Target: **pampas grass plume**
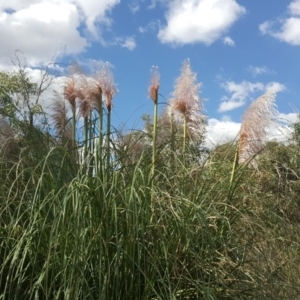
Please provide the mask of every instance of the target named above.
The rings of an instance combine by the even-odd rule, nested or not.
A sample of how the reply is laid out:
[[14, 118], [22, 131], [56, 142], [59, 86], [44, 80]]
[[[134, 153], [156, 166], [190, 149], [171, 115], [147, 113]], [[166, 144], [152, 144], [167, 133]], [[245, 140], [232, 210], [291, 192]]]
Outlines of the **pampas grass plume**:
[[[253, 102], [245, 113], [243, 119], [240, 132], [239, 151], [238, 155], [239, 159], [239, 164], [245, 163], [251, 159], [255, 155], [259, 153], [263, 149], [265, 142], [267, 133], [266, 129], [275, 123], [275, 116], [278, 114], [275, 103], [276, 93], [271, 90], [263, 95]], [[251, 160], [249, 164], [254, 167], [256, 166], [255, 160]]]
[[157, 66], [153, 66], [151, 69], [151, 80], [149, 88], [149, 94], [150, 98], [155, 102], [153, 103], [157, 103], [158, 99], [158, 93], [160, 81], [160, 74]]
[[183, 62], [180, 76], [176, 79], [173, 93], [171, 98], [169, 102], [169, 106], [167, 112], [174, 120], [180, 123], [186, 122], [187, 130], [189, 131], [189, 135], [195, 137], [201, 136], [205, 130], [204, 123], [205, 117], [202, 113], [203, 107], [203, 101], [199, 96], [201, 85], [200, 83], [197, 83], [197, 73], [192, 72], [189, 59], [187, 59]]
[[114, 81], [114, 77], [112, 72], [111, 69], [111, 65], [107, 62], [105, 63], [104, 63], [100, 66], [100, 70], [96, 72], [96, 77], [95, 75], [96, 81], [96, 88], [104, 94], [105, 98], [105, 104], [109, 112], [112, 108], [112, 100], [117, 91], [116, 85]]

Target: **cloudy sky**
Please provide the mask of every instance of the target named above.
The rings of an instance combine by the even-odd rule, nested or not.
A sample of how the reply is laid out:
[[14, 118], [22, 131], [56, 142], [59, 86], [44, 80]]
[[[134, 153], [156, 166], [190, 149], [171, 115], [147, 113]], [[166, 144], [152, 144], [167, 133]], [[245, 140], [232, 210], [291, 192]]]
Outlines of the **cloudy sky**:
[[276, 102], [282, 119], [293, 121], [300, 110], [300, 0], [131, 0], [0, 0], [0, 70], [8, 70], [10, 63], [10, 58], [17, 49], [26, 55], [28, 66], [33, 69], [50, 62], [56, 52], [55, 61], [63, 66], [75, 59], [89, 72], [94, 60], [111, 62], [119, 91], [114, 100], [113, 124], [118, 128], [124, 123], [126, 128], [138, 127], [142, 124], [139, 118], [145, 113], [152, 113], [152, 104], [147, 93], [150, 77], [150, 68], [154, 65], [158, 66], [161, 74], [160, 91], [161, 111], [170, 95], [184, 59], [189, 58], [193, 69], [202, 85], [201, 97], [205, 100], [204, 105], [208, 120], [209, 133], [212, 140], [234, 137], [238, 132], [243, 113], [252, 101], [269, 89], [276, 89], [278, 93]]

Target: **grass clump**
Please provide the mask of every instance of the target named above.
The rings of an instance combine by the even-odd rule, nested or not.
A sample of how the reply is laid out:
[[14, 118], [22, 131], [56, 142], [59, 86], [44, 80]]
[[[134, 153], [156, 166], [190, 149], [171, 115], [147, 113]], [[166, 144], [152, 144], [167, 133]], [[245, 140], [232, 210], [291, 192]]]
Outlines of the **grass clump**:
[[[163, 112], [161, 116], [157, 115], [159, 76], [156, 69], [149, 91], [150, 96], [154, 102], [154, 125], [148, 118], [146, 129], [115, 137], [110, 124], [113, 94], [116, 90], [108, 64], [93, 77], [87, 77], [81, 72], [74, 73], [64, 83], [63, 93], [56, 98], [53, 120], [57, 135], [51, 134], [40, 127], [19, 120], [20, 131], [10, 127], [9, 116], [4, 117], [1, 140], [6, 141], [0, 150], [0, 299], [207, 299], [296, 299], [300, 292], [298, 253], [300, 249], [298, 204], [299, 178], [297, 143], [286, 146], [274, 142], [266, 145], [259, 139], [259, 154], [250, 152], [255, 158], [255, 168], [251, 168], [251, 158], [246, 150], [247, 159], [238, 164], [238, 154], [243, 153], [243, 144], [248, 149], [254, 133], [265, 132], [252, 130], [249, 122], [242, 129], [249, 135], [237, 145], [228, 143], [210, 151], [202, 147], [203, 135], [197, 137], [195, 126], [205, 132], [203, 115], [192, 110], [200, 107], [196, 95], [199, 87], [187, 61], [184, 65], [183, 74], [177, 82], [181, 91], [174, 93], [175, 108], [185, 107], [174, 120], [174, 113]], [[255, 147], [251, 143], [251, 152]]]

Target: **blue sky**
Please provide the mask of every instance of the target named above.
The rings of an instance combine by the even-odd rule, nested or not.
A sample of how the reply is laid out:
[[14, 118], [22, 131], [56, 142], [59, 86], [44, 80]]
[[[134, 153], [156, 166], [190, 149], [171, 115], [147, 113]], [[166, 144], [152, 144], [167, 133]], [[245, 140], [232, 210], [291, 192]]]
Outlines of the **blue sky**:
[[205, 100], [204, 105], [208, 121], [208, 133], [212, 142], [217, 143], [225, 137], [232, 138], [237, 134], [244, 111], [254, 99], [271, 89], [278, 90], [276, 101], [281, 118], [293, 122], [300, 107], [300, 83], [298, 74], [300, 70], [300, 0], [162, 0], [2, 0], [0, 4], [0, 35], [1, 41], [0, 58], [0, 68], [7, 71], [10, 67], [9, 57], [19, 48], [26, 56], [29, 70], [36, 77], [36, 70], [41, 64], [50, 62], [56, 50], [56, 61], [67, 64], [72, 60], [77, 60], [89, 73], [93, 60], [107, 61], [111, 63], [119, 92], [114, 96], [113, 125], [119, 128], [123, 123], [127, 129], [143, 126], [140, 117], [145, 113], [152, 114], [152, 103], [147, 94], [150, 78], [150, 68], [154, 65], [159, 67], [161, 77], [160, 88], [161, 111], [172, 92], [175, 79], [179, 74], [183, 59], [189, 58], [193, 71], [197, 73], [198, 81], [202, 83], [201, 96]]

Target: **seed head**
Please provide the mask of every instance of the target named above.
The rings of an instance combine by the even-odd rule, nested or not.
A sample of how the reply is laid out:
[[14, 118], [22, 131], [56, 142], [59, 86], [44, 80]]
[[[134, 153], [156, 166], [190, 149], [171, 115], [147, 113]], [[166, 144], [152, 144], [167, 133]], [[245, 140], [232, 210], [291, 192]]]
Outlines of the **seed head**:
[[112, 100], [117, 90], [114, 80], [114, 78], [113, 74], [111, 70], [111, 66], [107, 61], [106, 63], [100, 65], [100, 70], [96, 72], [96, 77], [95, 75], [96, 81], [96, 85], [99, 91], [103, 92], [103, 93], [105, 97], [105, 103], [108, 110], [111, 111], [112, 107]]
[[[276, 93], [272, 91], [266, 93], [253, 102], [245, 113], [243, 119], [240, 132], [239, 151], [239, 164], [246, 162], [263, 149], [265, 142], [267, 133], [266, 129], [271, 125], [276, 123], [275, 120], [275, 116], [278, 114], [275, 103]], [[250, 163], [254, 168], [256, 166], [256, 162], [252, 159]]]
[[160, 81], [160, 76], [159, 71], [157, 66], [153, 66], [151, 69], [151, 80], [149, 88], [149, 94], [150, 98], [155, 102], [153, 103], [157, 103], [158, 99], [158, 93]]
[[202, 135], [205, 131], [204, 124], [205, 116], [201, 112], [203, 109], [203, 102], [199, 96], [201, 85], [200, 83], [197, 83], [197, 78], [196, 73], [192, 72], [189, 59], [186, 59], [183, 63], [180, 76], [176, 79], [173, 93], [168, 105], [167, 112], [168, 114], [173, 116], [174, 120], [180, 123], [182, 123], [184, 119], [187, 121], [187, 127], [191, 136], [197, 137]]
[[63, 89], [63, 94], [65, 98], [70, 104], [73, 110], [74, 109], [76, 108], [76, 101], [77, 93], [75, 85], [76, 85], [75, 78], [72, 76], [73, 77], [65, 78], [64, 83]]
[[67, 111], [66, 100], [57, 92], [55, 92], [53, 102], [51, 106], [52, 113], [51, 114], [53, 121], [54, 128], [55, 128], [57, 132], [60, 137], [64, 137], [70, 139], [71, 139], [71, 127], [67, 117]]

